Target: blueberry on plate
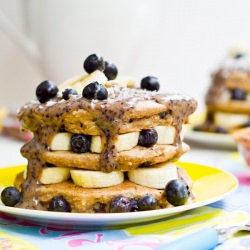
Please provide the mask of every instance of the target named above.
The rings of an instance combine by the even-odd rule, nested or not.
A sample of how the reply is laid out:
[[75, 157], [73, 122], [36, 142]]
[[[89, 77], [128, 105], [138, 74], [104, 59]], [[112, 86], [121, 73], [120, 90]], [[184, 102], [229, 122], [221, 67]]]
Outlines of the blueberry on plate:
[[76, 153], [82, 153], [89, 152], [90, 150], [91, 141], [91, 137], [90, 135], [80, 134], [76, 134], [72, 136], [70, 142], [71, 150]]
[[37, 86], [36, 91], [36, 96], [40, 103], [44, 103], [57, 95], [58, 91], [58, 87], [52, 82], [47, 80], [42, 82]]
[[1, 200], [4, 205], [12, 207], [16, 205], [20, 200], [21, 196], [21, 194], [17, 188], [10, 186], [11, 187], [6, 187], [1, 193]]
[[64, 212], [70, 212], [71, 210], [70, 206], [66, 200], [61, 196], [57, 197], [52, 198], [49, 204], [49, 208], [48, 209], [49, 211]]
[[93, 82], [84, 87], [83, 91], [82, 92], [82, 96], [88, 99], [93, 100], [91, 99], [100, 100], [104, 100], [108, 98], [108, 92], [104, 85], [98, 83], [99, 82], [95, 82], [97, 81]]
[[160, 87], [160, 85], [158, 80], [159, 79], [153, 76], [146, 76], [148, 77], [144, 77], [141, 81], [141, 89], [145, 89], [151, 91], [158, 91]]
[[158, 134], [156, 130], [154, 129], [147, 129], [149, 130], [144, 130], [140, 131], [138, 143], [138, 145], [146, 147], [150, 147], [154, 145], [154, 143], [155, 145], [158, 139]]
[[96, 54], [92, 54], [88, 56], [85, 60], [83, 66], [85, 70], [87, 73], [91, 73], [95, 71], [96, 70], [98, 70], [103, 71], [105, 67], [105, 64], [103, 59], [100, 55]]
[[151, 194], [146, 194], [146, 195], [138, 200], [138, 207], [140, 211], [152, 210], [156, 209], [158, 204], [158, 200]]
[[117, 68], [112, 62], [106, 61], [105, 62], [105, 67], [104, 72], [105, 76], [109, 79], [107, 80], [111, 80], [115, 79], [118, 73], [118, 69]]
[[65, 89], [62, 93], [62, 95], [63, 99], [68, 100], [70, 95], [77, 95], [78, 94], [76, 90], [74, 89], [70, 89], [69, 88]]
[[180, 179], [175, 179], [168, 182], [165, 188], [165, 196], [167, 201], [174, 206], [177, 206], [184, 205], [188, 199], [189, 195], [189, 191], [187, 186], [184, 181], [183, 181]]
[[117, 196], [111, 200], [110, 207], [109, 209], [110, 213], [118, 213], [127, 212], [131, 212], [132, 206], [133, 205], [128, 198], [121, 196]]

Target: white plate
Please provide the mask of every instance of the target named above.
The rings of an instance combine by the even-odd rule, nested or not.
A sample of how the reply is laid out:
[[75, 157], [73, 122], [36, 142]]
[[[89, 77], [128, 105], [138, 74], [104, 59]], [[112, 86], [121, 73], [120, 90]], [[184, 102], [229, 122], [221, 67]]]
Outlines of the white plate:
[[[72, 228], [91, 229], [122, 228], [140, 223], [145, 223], [169, 217], [182, 212], [203, 206], [217, 201], [222, 199], [234, 191], [238, 185], [237, 179], [231, 174], [216, 168], [190, 163], [177, 162], [176, 164], [184, 168], [194, 181], [194, 185], [193, 189], [197, 199], [191, 204], [171, 208], [147, 211], [126, 213], [100, 214], [89, 214], [67, 213], [31, 210], [17, 208], [0, 205], [0, 211], [42, 225], [57, 227]], [[0, 169], [0, 187], [10, 186], [13, 182], [15, 175], [22, 170], [25, 166], [19, 166], [17, 167]]]
[[233, 149], [237, 149], [237, 146], [232, 136], [229, 134], [216, 133], [199, 131], [194, 131], [193, 128], [194, 126], [203, 124], [205, 120], [205, 114], [203, 113], [193, 113], [195, 114], [191, 115], [189, 121], [191, 125], [185, 125], [183, 129], [184, 131], [184, 140], [188, 142], [193, 142], [202, 145], [211, 146], [216, 148]]
[[231, 135], [227, 134], [221, 134], [209, 132], [204, 132], [196, 131], [192, 130], [192, 127], [189, 127], [185, 128], [185, 133], [184, 140], [188, 142], [192, 142], [203, 145], [212, 146], [217, 148], [233, 149], [237, 149], [237, 146]]

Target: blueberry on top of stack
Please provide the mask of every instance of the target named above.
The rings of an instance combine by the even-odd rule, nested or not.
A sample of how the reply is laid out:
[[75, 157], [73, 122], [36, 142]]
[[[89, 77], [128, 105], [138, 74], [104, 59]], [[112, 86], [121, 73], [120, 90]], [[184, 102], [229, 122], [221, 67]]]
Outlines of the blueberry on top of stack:
[[164, 208], [182, 205], [192, 201], [192, 180], [183, 169], [172, 163], [190, 149], [182, 140], [181, 132], [183, 124], [188, 123], [188, 117], [195, 111], [197, 104], [193, 98], [184, 95], [159, 93], [160, 84], [156, 77], [148, 76], [142, 79], [139, 85], [133, 77], [118, 76], [117, 67], [112, 63], [104, 60], [100, 55], [92, 54], [85, 60], [83, 65], [87, 74], [82, 74], [57, 86], [52, 81], [45, 81], [39, 84], [36, 90], [37, 99], [29, 102], [20, 109], [18, 117], [22, 124], [22, 129], [32, 131], [34, 135], [32, 140], [24, 145], [21, 150], [22, 155], [28, 159], [28, 163], [26, 171], [17, 175], [14, 186], [21, 191], [20, 197], [13, 202], [7, 203], [6, 199], [9, 187], [2, 194], [5, 205], [11, 204], [17, 207], [42, 210], [87, 213], [107, 213], [140, 211]]

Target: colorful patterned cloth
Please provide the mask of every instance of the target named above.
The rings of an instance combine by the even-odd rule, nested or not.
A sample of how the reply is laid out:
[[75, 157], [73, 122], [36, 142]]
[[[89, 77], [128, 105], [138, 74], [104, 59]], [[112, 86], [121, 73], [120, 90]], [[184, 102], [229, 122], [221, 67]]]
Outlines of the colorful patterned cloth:
[[[120, 230], [102, 230], [92, 231], [56, 228], [36, 225], [15, 217], [0, 213], [0, 250], [15, 249], [15, 250], [52, 249], [84, 249], [99, 250], [101, 249], [114, 250], [142, 249], [146, 250], [152, 249], [171, 240], [176, 239], [186, 234], [199, 229], [217, 224], [224, 225], [241, 224], [250, 221], [250, 214], [240, 211], [229, 212], [221, 209], [208, 206], [204, 206], [178, 215], [171, 218], [143, 225], [135, 226]], [[247, 233], [242, 233], [237, 236], [227, 241], [222, 245], [216, 247], [215, 250], [234, 249], [250, 249], [250, 237]]]

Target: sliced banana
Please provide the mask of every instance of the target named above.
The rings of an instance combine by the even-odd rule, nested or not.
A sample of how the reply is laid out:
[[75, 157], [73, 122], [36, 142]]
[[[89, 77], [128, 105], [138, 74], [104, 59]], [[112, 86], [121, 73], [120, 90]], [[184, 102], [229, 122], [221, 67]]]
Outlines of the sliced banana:
[[158, 164], [158, 165], [154, 167], [150, 167], [140, 168], [134, 170], [128, 171], [128, 177], [130, 181], [140, 185], [158, 189], [164, 189], [167, 183], [172, 180], [178, 178], [177, 166], [171, 163], [164, 163], [162, 164]]
[[248, 122], [249, 120], [249, 115], [247, 114], [229, 114], [221, 112], [217, 112], [216, 114], [215, 112], [214, 119], [215, 125], [224, 127], [225, 128], [231, 128], [239, 126]]
[[[132, 132], [130, 133], [122, 134], [118, 136], [117, 140], [115, 143], [116, 150], [119, 152], [129, 150], [133, 148], [138, 144], [139, 132]], [[101, 153], [102, 149], [101, 137], [99, 136], [92, 136], [91, 143], [91, 149], [90, 147], [91, 152], [97, 153]]]
[[[129, 133], [118, 135], [117, 141], [115, 143], [116, 150], [119, 152], [129, 150], [137, 146], [140, 132], [133, 132]], [[55, 135], [52, 139], [50, 145], [51, 150], [55, 151], [58, 150], [71, 150], [70, 147], [70, 141], [72, 134], [67, 132], [63, 132]], [[174, 126], [156, 126], [155, 129], [157, 131], [158, 135], [158, 139], [157, 144], [173, 144], [175, 136], [176, 130]], [[91, 144], [90, 151], [94, 153], [101, 153], [103, 147], [100, 136], [92, 136], [91, 139]]]
[[173, 144], [174, 142], [174, 141], [176, 130], [174, 126], [157, 126], [154, 128], [157, 132], [158, 136], [157, 144]]
[[76, 85], [86, 76], [82, 74], [83, 75], [79, 75], [65, 81], [58, 86], [59, 92], [60, 93], [67, 88], [74, 88], [74, 85]]
[[57, 134], [53, 137], [51, 142], [50, 147], [53, 150], [69, 150], [71, 149], [70, 145], [70, 141], [72, 136], [72, 134], [67, 132], [62, 132]]
[[72, 88], [76, 90], [78, 94], [81, 94], [84, 87], [90, 83], [94, 81], [96, 81], [100, 84], [104, 84], [108, 80], [104, 73], [98, 70], [95, 71], [89, 74], [83, 75], [78, 76], [72, 79], [66, 81], [58, 86], [60, 92], [61, 92], [67, 88]]
[[68, 180], [70, 176], [70, 170], [69, 168], [57, 167], [47, 167], [49, 168], [44, 168], [40, 177], [39, 181], [43, 184], [53, 184], [62, 182]]
[[110, 80], [104, 83], [105, 86], [107, 87], [118, 86], [130, 88], [135, 88], [137, 84], [136, 79], [134, 77], [126, 76], [117, 76], [119, 77], [115, 77], [117, 78], [113, 80]]
[[[136, 146], [138, 143], [139, 132], [130, 132], [132, 133], [128, 133], [119, 135], [117, 140], [115, 144], [115, 146], [118, 152], [122, 151], [129, 150]], [[59, 133], [54, 136], [51, 141], [50, 146], [51, 150], [55, 150], [53, 151], [60, 150], [70, 150], [70, 141], [72, 134], [67, 132], [62, 132], [64, 133]], [[102, 149], [101, 137], [99, 136], [92, 136], [91, 140], [91, 144], [90, 151], [96, 153], [101, 153]]]
[[118, 185], [118, 184], [122, 183], [124, 179], [124, 175], [122, 172], [118, 171], [114, 171], [109, 173], [105, 173], [100, 171], [78, 170], [70, 170], [71, 175], [72, 179], [75, 184], [84, 188], [100, 188]]

